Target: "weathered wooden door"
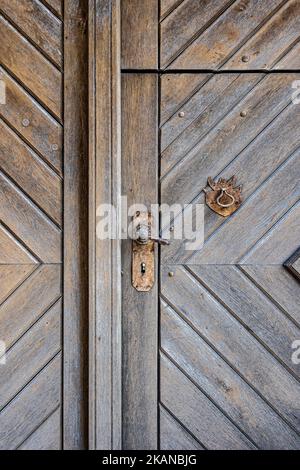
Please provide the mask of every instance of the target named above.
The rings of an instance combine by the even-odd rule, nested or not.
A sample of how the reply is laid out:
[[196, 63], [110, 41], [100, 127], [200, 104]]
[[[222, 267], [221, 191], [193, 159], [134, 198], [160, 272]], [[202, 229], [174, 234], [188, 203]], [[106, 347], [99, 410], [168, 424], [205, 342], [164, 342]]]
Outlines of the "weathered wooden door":
[[[226, 219], [205, 206], [205, 244], [201, 250], [187, 251], [183, 240], [172, 240], [171, 245], [157, 248], [158, 267], [155, 285], [150, 292], [137, 292], [131, 285], [131, 241], [123, 241], [123, 448], [203, 449], [300, 449], [300, 405], [299, 364], [294, 355], [300, 336], [300, 287], [299, 282], [300, 198], [300, 110], [295, 93], [300, 79], [299, 68], [300, 1], [258, 0], [221, 1], [203, 0], [151, 0], [146, 2], [123, 0], [122, 5], [122, 154], [123, 194], [128, 197], [128, 204], [142, 203], [148, 206], [156, 202], [174, 204], [204, 203], [208, 177], [229, 179], [234, 174], [242, 188], [242, 206]], [[161, 227], [164, 235], [175, 231], [180, 211], [170, 226]]]
[[85, 263], [86, 231], [85, 170], [86, 129], [85, 116], [86, 90], [84, 86], [85, 68], [84, 64], [87, 8], [83, 2], [70, 0], [54, 0], [0, 0], [0, 37], [0, 264], [0, 449], [72, 449], [86, 447], [86, 353], [87, 311], [83, 286], [86, 281]]

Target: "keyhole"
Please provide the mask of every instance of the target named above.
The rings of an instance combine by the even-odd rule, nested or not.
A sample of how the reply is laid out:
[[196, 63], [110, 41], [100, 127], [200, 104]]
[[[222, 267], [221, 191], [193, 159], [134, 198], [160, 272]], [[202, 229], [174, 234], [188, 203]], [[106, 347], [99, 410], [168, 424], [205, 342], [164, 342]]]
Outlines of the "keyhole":
[[143, 276], [146, 272], [146, 265], [143, 261], [143, 263], [141, 263], [141, 273]]

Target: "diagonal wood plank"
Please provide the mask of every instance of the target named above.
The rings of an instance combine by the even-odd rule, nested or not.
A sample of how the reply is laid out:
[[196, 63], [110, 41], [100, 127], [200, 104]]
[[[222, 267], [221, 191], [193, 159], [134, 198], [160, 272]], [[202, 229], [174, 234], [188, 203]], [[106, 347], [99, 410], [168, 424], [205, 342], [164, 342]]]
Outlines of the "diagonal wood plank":
[[178, 266], [171, 268], [174, 273], [173, 277], [167, 276], [170, 268], [164, 267], [162, 271], [162, 294], [169, 304], [177, 310], [188, 324], [192, 326], [221, 356], [227, 362], [236, 370], [245, 381], [249, 384], [289, 423], [300, 432], [299, 412], [300, 408], [300, 384], [274, 357], [265, 347], [261, 345], [249, 331], [226, 309], [192, 276], [183, 268]]
[[297, 252], [294, 253], [289, 260], [286, 261], [285, 266], [287, 266], [294, 275], [300, 279], [300, 249], [298, 249]]
[[[61, 355], [59, 354], [40, 372], [0, 414], [0, 449], [5, 450], [10, 450], [15, 449], [37, 428], [44, 422], [47, 418], [61, 403]], [[34, 407], [32, 401], [34, 396]]]
[[55, 14], [61, 18], [63, 17], [63, 0], [39, 0], [51, 9]]
[[59, 407], [55, 412], [40, 425], [25, 441], [18, 448], [18, 450], [61, 450], [61, 411]]
[[2, 117], [11, 127], [17, 131], [19, 135], [37, 151], [46, 161], [50, 165], [59, 173], [62, 174], [62, 126], [48, 113], [26, 92], [22, 88], [1, 66], [0, 69], [0, 78], [5, 83], [6, 97], [5, 104], [0, 104], [0, 112]]
[[10, 25], [2, 16], [0, 19], [0, 34], [2, 39], [0, 43], [0, 52], [3, 66], [8, 69], [51, 111], [60, 119], [62, 116], [62, 74], [35, 48]]
[[161, 406], [160, 409], [160, 449], [165, 450], [176, 450], [180, 448], [182, 450], [204, 450], [203, 446], [197, 442], [197, 440], [192, 437], [191, 434], [186, 431], [178, 421], [174, 419], [171, 415], [165, 408]]
[[6, 363], [1, 367], [0, 384], [0, 410], [40, 371], [61, 349], [61, 302], [59, 301], [40, 319], [31, 328], [6, 354]]
[[300, 336], [300, 329], [295, 326], [273, 303], [270, 299], [263, 294], [241, 271], [234, 266], [210, 266], [200, 265], [192, 267], [192, 271], [201, 281], [238, 320], [264, 344], [290, 369], [300, 378], [300, 374], [299, 367], [291, 362], [291, 343]]
[[11, 233], [4, 227], [0, 223], [0, 264], [34, 264], [38, 262], [25, 248], [17, 239], [13, 237]]
[[[25, 265], [0, 265], [0, 286], [1, 284], [0, 293], [0, 303], [1, 305], [9, 295], [14, 292], [17, 287], [32, 273], [35, 268], [34, 265], [27, 264]], [[1, 245], [1, 239], [0, 242]]]
[[0, 173], [0, 218], [9, 229], [41, 260], [47, 263], [59, 263], [61, 260], [61, 231], [47, 218], [45, 214], [37, 208], [5, 175]]
[[256, 394], [226, 362], [186, 323], [166, 304], [162, 301], [162, 349], [209, 398], [224, 412], [260, 447], [264, 449], [274, 449], [278, 448], [293, 449], [300, 449], [300, 437], [280, 418], [268, 404]]
[[18, 0], [1, 0], [1, 11], [19, 28], [24, 33], [49, 57], [58, 65], [62, 66], [62, 23], [38, 0], [24, 0], [21, 2]]
[[24, 283], [13, 292], [9, 297], [0, 307], [0, 316], [1, 320], [0, 327], [0, 338], [5, 341], [7, 351], [61, 296], [61, 267], [58, 265], [42, 265], [29, 276]]
[[161, 356], [160, 364], [161, 370], [161, 398], [163, 405], [173, 413], [192, 433], [208, 449], [255, 449], [255, 447], [207, 397], [190, 381], [164, 356]]

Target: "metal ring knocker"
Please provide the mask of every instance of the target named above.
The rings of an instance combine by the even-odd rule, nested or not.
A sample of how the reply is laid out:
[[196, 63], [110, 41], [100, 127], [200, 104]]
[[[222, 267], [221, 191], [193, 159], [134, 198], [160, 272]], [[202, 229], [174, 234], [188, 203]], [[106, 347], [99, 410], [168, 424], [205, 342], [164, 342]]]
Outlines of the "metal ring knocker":
[[[221, 193], [218, 197], [216, 201], [219, 206], [225, 208], [231, 207], [235, 202], [235, 198], [230, 194], [229, 194], [225, 188], [223, 188], [221, 189]], [[230, 198], [231, 200], [231, 202], [226, 204], [221, 203], [220, 201], [224, 194]]]

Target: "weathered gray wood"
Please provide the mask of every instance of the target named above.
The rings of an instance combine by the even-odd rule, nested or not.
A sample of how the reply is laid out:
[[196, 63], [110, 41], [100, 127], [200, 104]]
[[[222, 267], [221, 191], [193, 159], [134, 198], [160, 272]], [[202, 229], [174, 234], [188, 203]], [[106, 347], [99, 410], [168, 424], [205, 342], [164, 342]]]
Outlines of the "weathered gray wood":
[[0, 296], [0, 303], [2, 304], [7, 297], [32, 273], [36, 266], [28, 264], [26, 265], [0, 265], [0, 283], [1, 287]]
[[89, 159], [89, 206], [90, 210], [89, 225], [89, 237], [90, 295], [89, 304], [90, 314], [89, 345], [90, 349], [89, 432], [89, 445], [91, 449], [122, 449], [122, 411], [121, 407], [122, 395], [122, 343], [121, 328], [122, 322], [121, 299], [121, 240], [99, 240], [96, 234], [98, 218], [97, 211], [101, 204], [112, 204], [118, 211], [120, 207], [121, 185], [121, 154], [120, 143], [121, 139], [120, 112], [120, 2], [116, 0], [95, 1], [89, 2], [89, 68], [90, 78], [89, 89], [90, 103], [89, 114], [90, 118], [89, 131], [90, 146]]
[[47, 9], [44, 5], [37, 0], [26, 0], [21, 2], [18, 0], [1, 0], [1, 11], [23, 32], [49, 57], [58, 65], [62, 66], [62, 23], [52, 14]]
[[61, 450], [61, 412], [60, 407], [36, 430], [25, 441], [22, 445], [18, 447], [18, 450]]
[[0, 265], [11, 264], [34, 264], [38, 262], [25, 248], [7, 229], [0, 225]]
[[0, 53], [2, 60], [2, 64], [20, 80], [41, 102], [59, 118], [62, 116], [62, 101], [61, 97], [62, 89], [62, 75], [42, 54], [23, 37], [2, 17], [0, 19], [0, 32], [2, 39], [0, 46]]
[[50, 7], [53, 12], [58, 16], [61, 18], [62, 18], [63, 14], [63, 0], [41, 0], [46, 6]]
[[[224, 70], [235, 69], [243, 70], [252, 69], [271, 69], [282, 56], [284, 57], [294, 43], [299, 40], [300, 18], [300, 5], [298, 0], [293, 0], [284, 3], [283, 7], [261, 28], [258, 31], [243, 47], [239, 49], [223, 67]], [[243, 62], [242, 56], [249, 56], [249, 62]], [[289, 62], [286, 68], [293, 68]]]
[[183, 317], [241, 376], [248, 383], [261, 395], [291, 424], [299, 431], [299, 402], [300, 396], [299, 391], [300, 387], [299, 383], [255, 338], [234, 316], [230, 313], [197, 281], [183, 268], [178, 266], [173, 270], [175, 275], [169, 278], [167, 267], [162, 270], [162, 293], [169, 303], [179, 311]]
[[[202, 0], [200, 4], [198, 0], [187, 0], [179, 4], [179, 5], [161, 24], [160, 34], [161, 42], [161, 66], [164, 68], [186, 49], [192, 41], [202, 33], [209, 25], [213, 18], [218, 16], [234, 1], [230, 0]], [[178, 67], [180, 68], [192, 68], [189, 63], [186, 67]], [[194, 61], [198, 58], [193, 56]], [[208, 68], [203, 66], [197, 68]]]
[[10, 450], [15, 449], [24, 442], [29, 435], [47, 419], [58, 407], [61, 401], [61, 356], [59, 353], [17, 396], [0, 414], [0, 448], [3, 450]]
[[300, 331], [252, 282], [235, 266], [196, 266], [194, 265], [192, 269], [210, 291], [214, 292], [226, 308], [253, 334], [265, 345], [290, 369], [294, 371], [295, 375], [300, 377], [299, 368], [291, 362], [291, 345], [295, 338], [299, 335]]
[[[256, 0], [251, 0], [246, 4], [240, 5], [235, 2], [222, 14], [216, 18], [211, 17], [214, 22], [181, 53], [177, 59], [172, 62], [170, 68], [175, 69], [216, 69], [221, 67], [235, 52], [239, 48], [254, 34], [256, 30], [261, 28], [264, 24], [279, 8], [284, 2], [280, 0], [265, 0], [263, 3]], [[249, 70], [251, 67], [251, 60], [249, 59], [247, 65]], [[266, 49], [268, 43], [264, 43]], [[197, 8], [201, 9], [199, 3]]]
[[171, 13], [174, 9], [178, 7], [181, 2], [185, 0], [161, 0], [160, 3], [160, 15], [161, 19]]
[[59, 301], [40, 319], [34, 325], [6, 354], [6, 363], [0, 375], [0, 387], [1, 391], [0, 404], [0, 410], [23, 388], [24, 384], [29, 382], [61, 349], [61, 302]]
[[0, 337], [5, 339], [6, 345], [6, 349], [10, 348], [39, 318], [46, 311], [61, 297], [61, 282], [60, 273], [61, 269], [59, 265], [43, 265], [36, 270], [28, 277], [0, 307], [1, 316], [0, 331]]
[[286, 261], [285, 265], [299, 280], [300, 278], [300, 249], [298, 246], [298, 248], [294, 254]]
[[45, 109], [41, 106], [20, 86], [17, 83], [4, 69], [0, 67], [0, 78], [5, 82], [6, 98], [6, 104], [0, 104], [0, 113], [4, 120], [15, 130], [21, 135], [23, 139], [27, 142], [60, 174], [62, 173], [62, 126], [54, 119], [50, 115]]
[[255, 446], [231, 423], [207, 397], [164, 356], [161, 356], [160, 360], [161, 368], [161, 393], [162, 403], [173, 413], [177, 416], [180, 421], [192, 431], [196, 438], [200, 440], [206, 448], [215, 450], [222, 449], [227, 450], [232, 449], [255, 449]]
[[162, 301], [161, 320], [161, 343], [163, 349], [218, 407], [231, 418], [233, 422], [249, 436], [256, 445], [263, 449], [274, 449], [278, 448], [293, 449], [300, 449], [300, 437], [265, 403], [217, 353], [186, 323], [166, 304]]
[[163, 450], [203, 450], [203, 446], [200, 445], [182, 426], [179, 422], [175, 420], [167, 410], [161, 406], [160, 409], [160, 449]]
[[202, 85], [212, 75], [201, 73], [194, 74], [188, 73], [182, 73], [180, 74], [165, 74], [160, 77], [160, 88], [161, 92], [160, 103], [160, 126], [161, 126], [175, 114], [197, 91]]
[[123, 69], [158, 69], [158, 24], [159, 4], [158, 0], [147, 0], [147, 2], [142, 2], [139, 0], [121, 0], [121, 14], [122, 20], [121, 25], [121, 42], [122, 46], [121, 57], [121, 65]]
[[52, 221], [45, 216], [43, 212], [14, 185], [4, 174], [0, 172], [0, 218], [9, 228], [33, 253], [39, 259], [46, 263], [59, 263], [61, 260], [61, 231]]
[[62, 179], [42, 161], [4, 122], [0, 120], [0, 135], [2, 146], [0, 157], [0, 165], [2, 170], [14, 180], [23, 191], [59, 225], [61, 225], [62, 219]]
[[[287, 77], [283, 74], [268, 76], [233, 108], [231, 112], [200, 141], [181, 161], [170, 174], [165, 177], [162, 182], [162, 201], [169, 204], [176, 203], [188, 203], [199, 194], [201, 187], [206, 186], [207, 176], [216, 175], [258, 135], [291, 100], [291, 85], [293, 80], [297, 79], [297, 74], [292, 74]], [[240, 114], [245, 109], [247, 113], [246, 117], [242, 118]], [[197, 185], [195, 179], [197, 177]]]
[[[131, 285], [131, 275], [132, 243], [130, 239], [123, 241], [123, 249], [122, 253], [124, 274], [122, 283], [123, 295], [123, 445], [124, 449], [157, 449], [157, 323], [157, 273], [155, 285], [150, 292], [137, 292]], [[157, 202], [157, 93], [158, 78], [153, 74], [124, 74], [122, 82], [122, 173], [123, 177], [122, 194], [128, 196], [128, 207], [135, 203], [144, 204], [150, 211], [150, 205]]]
[[283, 265], [294, 253], [298, 249], [300, 241], [300, 203], [298, 203], [266, 234], [241, 260], [241, 264], [252, 265]]
[[88, 6], [87, 2], [80, 0], [65, 0], [64, 5], [64, 157], [64, 252], [63, 256], [64, 266], [64, 340], [63, 391], [64, 396], [63, 409], [63, 446], [66, 450], [86, 448], [88, 439], [87, 409], [88, 391], [88, 370], [87, 366], [88, 354], [88, 251], [88, 236], [87, 232], [88, 218], [87, 212], [88, 206], [88, 166], [87, 162], [88, 142], [87, 134], [88, 126], [88, 110], [87, 45], [87, 24]]
[[[203, 264], [229, 264], [238, 262], [253, 245], [299, 200], [300, 192], [299, 182], [300, 172], [299, 157], [300, 151], [298, 150], [283, 164], [240, 209], [238, 213], [234, 217], [229, 219], [220, 229], [216, 231], [206, 243], [202, 250], [195, 253], [192, 263]], [[238, 231], [233, 230], [233, 222], [235, 227], [239, 227]], [[282, 189], [278, 191], [279, 186]]]

